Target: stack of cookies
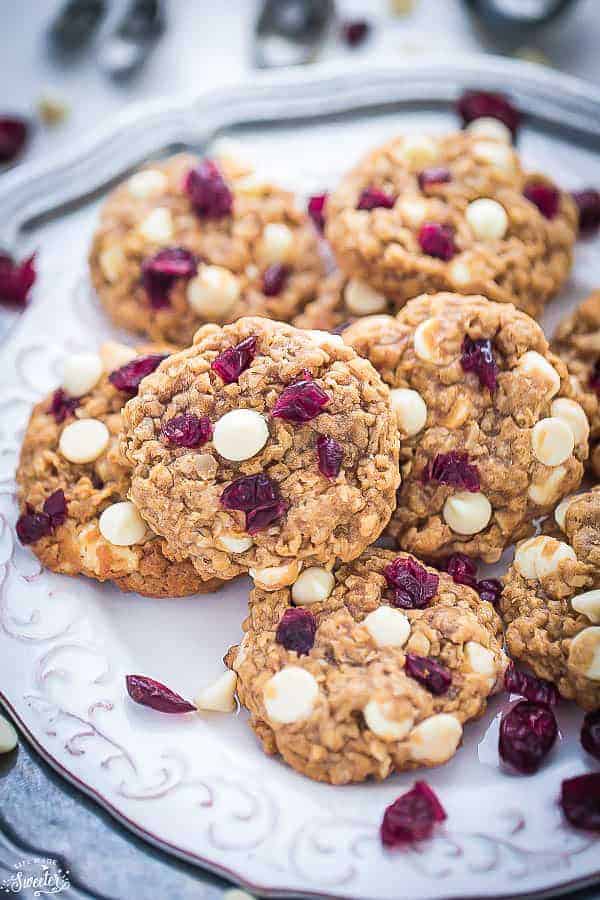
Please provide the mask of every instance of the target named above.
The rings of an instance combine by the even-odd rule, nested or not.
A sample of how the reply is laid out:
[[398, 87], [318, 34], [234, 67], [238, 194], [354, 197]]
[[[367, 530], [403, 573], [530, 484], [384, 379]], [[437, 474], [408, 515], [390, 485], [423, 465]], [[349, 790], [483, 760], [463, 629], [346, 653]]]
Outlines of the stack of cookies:
[[[154, 342], [134, 348], [115, 343], [65, 359], [63, 384], [32, 410], [17, 474], [21, 512], [16, 533], [52, 571], [114, 581], [121, 589], [159, 597], [211, 592], [243, 574], [253, 580], [243, 641], [225, 655], [232, 674], [211, 692], [212, 708], [229, 708], [235, 690], [264, 749], [315, 780], [344, 783], [445, 762], [458, 750], [466, 723], [484, 713], [488, 696], [502, 688], [508, 663], [500, 614], [505, 618], [507, 650], [588, 710], [600, 707], [600, 493], [577, 494], [592, 441], [599, 445], [600, 294], [560, 328], [552, 348], [535, 320], [569, 275], [577, 229], [576, 204], [543, 176], [526, 173], [501, 121], [482, 121], [461, 132], [439, 136], [398, 137], [369, 153], [328, 198], [313, 198], [312, 218], [299, 210], [294, 197], [229, 156], [201, 160], [185, 155], [148, 165], [115, 190], [105, 204], [90, 252], [91, 281], [113, 323]], [[516, 542], [516, 556], [503, 585], [493, 579], [477, 580], [474, 559], [493, 564]], [[339, 268], [325, 266], [327, 240]], [[594, 472], [600, 472], [597, 447], [591, 447]]]

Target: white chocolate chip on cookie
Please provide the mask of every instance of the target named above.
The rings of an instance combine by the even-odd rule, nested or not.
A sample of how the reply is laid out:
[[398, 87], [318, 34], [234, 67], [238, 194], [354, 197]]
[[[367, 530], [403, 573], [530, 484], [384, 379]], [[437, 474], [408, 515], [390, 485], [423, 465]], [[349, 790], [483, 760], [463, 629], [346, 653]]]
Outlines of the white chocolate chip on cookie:
[[365, 283], [355, 279], [350, 279], [347, 284], [344, 291], [344, 299], [347, 310], [353, 315], [362, 316], [374, 314], [383, 311], [387, 306], [387, 301], [385, 297]]
[[375, 700], [372, 700], [368, 702], [363, 711], [363, 715], [368, 728], [375, 734], [382, 739], [388, 741], [398, 741], [403, 739], [409, 732], [412, 727], [414, 721], [411, 717], [407, 717], [399, 721], [389, 717], [391, 704], [387, 703], [382, 704]]
[[202, 265], [194, 278], [189, 281], [186, 294], [189, 305], [198, 315], [208, 320], [220, 321], [225, 319], [239, 299], [241, 291], [239, 280], [234, 274], [224, 267], [213, 265]]
[[435, 162], [439, 154], [438, 144], [434, 139], [426, 135], [422, 135], [417, 134], [405, 137], [401, 149], [403, 159], [410, 168], [417, 171], [429, 166]]
[[117, 282], [121, 276], [126, 266], [127, 262], [124, 251], [120, 245], [112, 244], [101, 251], [98, 259], [100, 268], [104, 276], [108, 282], [113, 283]]
[[18, 740], [17, 732], [11, 723], [7, 719], [0, 715], [0, 754], [5, 754], [11, 752], [17, 746]]
[[559, 374], [549, 362], [541, 354], [536, 351], [528, 351], [519, 358], [517, 365], [518, 369], [524, 374], [531, 379], [540, 383], [544, 388], [549, 398], [554, 397], [560, 389], [561, 383]]
[[257, 587], [269, 591], [278, 590], [291, 584], [297, 580], [300, 570], [300, 564], [296, 559], [289, 563], [260, 569], [254, 568], [249, 568], [249, 573]]
[[269, 431], [264, 416], [252, 409], [235, 409], [225, 414], [215, 423], [213, 433], [213, 444], [216, 451], [225, 459], [232, 461], [241, 461], [249, 459], [256, 455], [265, 445], [269, 437]]
[[231, 553], [243, 553], [252, 547], [254, 542], [251, 536], [230, 534], [220, 534], [216, 540], [217, 545], [222, 548]]
[[366, 616], [362, 623], [369, 632], [378, 647], [390, 646], [401, 647], [405, 645], [410, 635], [410, 623], [406, 615], [398, 609], [383, 605]]
[[554, 517], [557, 524], [562, 531], [565, 531], [566, 519], [566, 513], [569, 506], [576, 498], [573, 496], [567, 496], [556, 507], [554, 513]]
[[315, 566], [309, 567], [303, 571], [293, 585], [291, 590], [293, 602], [297, 605], [308, 605], [326, 600], [331, 594], [333, 590], [335, 582], [333, 574], [324, 568]]
[[473, 144], [473, 154], [479, 159], [489, 163], [507, 174], [514, 172], [515, 166], [515, 159], [512, 148], [501, 142], [486, 140], [481, 140]]
[[567, 559], [576, 561], [576, 555], [573, 549], [565, 543], [544, 535], [540, 535], [519, 543], [515, 552], [514, 563], [516, 569], [525, 579], [542, 578], [554, 573], [562, 561]]
[[488, 138], [503, 142], [509, 145], [512, 145], [512, 134], [509, 128], [503, 122], [498, 119], [490, 117], [480, 117], [473, 120], [466, 126], [465, 130], [470, 133], [482, 138]]
[[263, 262], [268, 265], [279, 263], [284, 263], [289, 260], [292, 253], [294, 242], [294, 236], [292, 231], [287, 225], [279, 223], [270, 223], [265, 226], [262, 235], [259, 248], [259, 255]]
[[81, 464], [91, 462], [98, 458], [106, 448], [110, 437], [109, 432], [105, 424], [99, 420], [91, 418], [78, 420], [66, 426], [61, 434], [59, 442], [59, 450], [63, 457], [71, 462]]
[[408, 437], [416, 435], [424, 428], [427, 418], [427, 407], [422, 397], [417, 391], [406, 388], [391, 389], [390, 396], [392, 409], [395, 414], [399, 429]]
[[400, 198], [397, 202], [396, 206], [403, 218], [412, 228], [417, 228], [424, 222], [427, 212], [427, 205], [421, 198], [408, 196]]
[[71, 355], [65, 359], [63, 370], [63, 378], [62, 385], [67, 394], [72, 397], [81, 397], [89, 392], [96, 385], [103, 373], [103, 364], [99, 355], [91, 352], [85, 352]]
[[559, 397], [552, 402], [551, 409], [551, 415], [564, 421], [571, 429], [573, 433], [575, 444], [580, 445], [586, 444], [588, 440], [590, 430], [587, 416], [580, 404], [571, 399], [563, 397]]
[[585, 616], [594, 624], [600, 624], [600, 589], [595, 589], [575, 596], [571, 600], [571, 605], [575, 611]]
[[495, 657], [493, 653], [481, 644], [475, 641], [468, 641], [465, 645], [465, 657], [470, 670], [475, 673], [487, 677], [491, 687], [495, 684], [497, 672]]
[[101, 359], [104, 372], [110, 373], [133, 360], [138, 354], [133, 348], [119, 342], [113, 341], [106, 341], [100, 347], [99, 354]]
[[590, 626], [582, 631], [573, 638], [569, 651], [569, 666], [588, 679], [595, 681], [600, 681], [600, 626]]
[[102, 535], [108, 542], [117, 546], [129, 546], [139, 543], [145, 538], [147, 531], [146, 525], [132, 501], [121, 501], [113, 504], [105, 509], [102, 513], [99, 520], [99, 529]]
[[432, 363], [436, 365], [442, 365], [445, 361], [440, 343], [440, 322], [435, 318], [429, 318], [420, 323], [415, 330], [413, 340], [415, 354], [423, 361]]
[[127, 182], [127, 186], [130, 194], [137, 199], [148, 199], [157, 196], [165, 191], [168, 184], [168, 180], [165, 174], [159, 170], [155, 169], [146, 169], [132, 175]]
[[553, 468], [549, 474], [544, 470], [540, 475], [540, 480], [531, 483], [528, 489], [528, 495], [533, 502], [539, 505], [548, 505], [556, 501], [561, 493], [562, 484], [567, 472], [565, 466], [558, 466]]
[[558, 466], [572, 455], [575, 443], [574, 435], [570, 426], [562, 419], [555, 417], [550, 417], [539, 420], [532, 430], [531, 437], [533, 454], [538, 461], [547, 466], [551, 467]]
[[235, 698], [235, 694], [237, 683], [237, 674], [233, 671], [229, 670], [224, 673], [210, 685], [204, 688], [199, 694], [195, 700], [195, 704], [199, 711], [212, 711], [228, 713], [234, 711], [236, 707]]
[[471, 202], [466, 209], [465, 217], [475, 237], [480, 240], [500, 240], [505, 236], [509, 223], [506, 211], [502, 205], [493, 199], [480, 198]]
[[141, 222], [138, 229], [142, 237], [151, 243], [162, 244], [168, 243], [173, 237], [174, 232], [171, 211], [166, 207], [157, 207]]
[[453, 716], [446, 713], [439, 713], [428, 718], [415, 727], [410, 737], [410, 749], [412, 758], [417, 761], [436, 765], [445, 762], [452, 757], [459, 745], [463, 733], [462, 724]]
[[448, 497], [443, 508], [443, 517], [448, 526], [458, 534], [469, 535], [478, 533], [488, 525], [492, 514], [492, 507], [485, 494], [462, 491]]
[[288, 666], [278, 672], [267, 681], [263, 690], [263, 696], [266, 713], [270, 720], [277, 723], [288, 724], [308, 718], [312, 712], [319, 693], [318, 685], [313, 675], [304, 669], [297, 666]]

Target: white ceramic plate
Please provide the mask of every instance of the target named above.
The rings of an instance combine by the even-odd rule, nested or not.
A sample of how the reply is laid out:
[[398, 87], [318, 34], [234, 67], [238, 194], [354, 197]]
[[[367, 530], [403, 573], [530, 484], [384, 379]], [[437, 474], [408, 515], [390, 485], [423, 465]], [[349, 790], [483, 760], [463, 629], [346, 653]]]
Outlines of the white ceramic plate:
[[[558, 711], [563, 740], [539, 774], [525, 779], [500, 769], [497, 752], [498, 718], [507, 698], [495, 699], [484, 719], [466, 728], [464, 746], [448, 765], [425, 774], [449, 813], [435, 840], [407, 852], [384, 852], [377, 836], [383, 809], [414, 782], [415, 774], [394, 777], [382, 784], [336, 787], [313, 783], [261, 752], [243, 715], [171, 718], [134, 705], [124, 695], [125, 673], [153, 675], [189, 697], [223, 670], [221, 656], [240, 634], [249, 584], [242, 579], [214, 596], [160, 602], [121, 594], [112, 586], [40, 572], [34, 556], [14, 541], [13, 475], [21, 436], [31, 405], [57, 382], [61, 359], [68, 350], [90, 348], [112, 333], [89, 291], [84, 262], [102, 187], [142, 159], [176, 144], [200, 149], [220, 131], [232, 131], [251, 158], [276, 176], [305, 192], [333, 185], [339, 171], [354, 162], [367, 147], [400, 130], [439, 132], [456, 124], [448, 103], [466, 86], [510, 89], [533, 117], [519, 143], [527, 165], [545, 170], [567, 188], [598, 182], [597, 150], [600, 146], [600, 104], [585, 85], [533, 66], [481, 57], [454, 65], [430, 64], [304, 73], [291, 78], [257, 80], [253, 87], [176, 103], [158, 103], [133, 112], [50, 168], [8, 175], [0, 193], [1, 241], [20, 253], [37, 246], [40, 273], [31, 307], [13, 327], [2, 351], [0, 407], [0, 699], [29, 739], [51, 764], [137, 833], [173, 853], [227, 875], [258, 893], [374, 898], [476, 898], [551, 891], [599, 878], [600, 839], [564, 826], [556, 802], [562, 779], [592, 768], [577, 742], [581, 713], [564, 703]], [[597, 241], [578, 246], [574, 278], [546, 316], [547, 327], [600, 282]]]

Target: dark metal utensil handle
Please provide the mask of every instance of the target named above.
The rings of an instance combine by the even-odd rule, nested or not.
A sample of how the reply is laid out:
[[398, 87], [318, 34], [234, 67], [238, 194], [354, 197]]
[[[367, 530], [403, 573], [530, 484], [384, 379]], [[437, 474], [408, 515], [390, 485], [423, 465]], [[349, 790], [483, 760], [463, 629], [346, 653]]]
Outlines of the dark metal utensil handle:
[[528, 33], [555, 20], [569, 9], [574, 7], [578, 0], [464, 0], [465, 4], [475, 13], [489, 30], [499, 34], [517, 37], [524, 32]]

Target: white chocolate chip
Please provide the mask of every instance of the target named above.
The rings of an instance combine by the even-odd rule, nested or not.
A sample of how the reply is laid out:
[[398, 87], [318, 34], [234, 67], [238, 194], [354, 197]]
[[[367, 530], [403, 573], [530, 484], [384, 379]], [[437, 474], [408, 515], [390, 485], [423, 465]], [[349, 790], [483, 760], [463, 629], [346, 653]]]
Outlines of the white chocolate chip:
[[559, 374], [549, 362], [541, 354], [536, 351], [527, 351], [518, 360], [517, 366], [522, 373], [536, 381], [541, 382], [549, 398], [554, 397], [560, 389], [561, 383]]
[[398, 741], [403, 739], [409, 732], [412, 727], [414, 719], [408, 717], [400, 721], [389, 718], [390, 709], [391, 703], [386, 703], [382, 704], [375, 700], [372, 700], [368, 702], [363, 711], [363, 715], [368, 728], [376, 735], [382, 739], [388, 741]]
[[222, 534], [217, 537], [216, 543], [225, 550], [231, 553], [243, 553], [253, 546], [253, 539], [249, 536], [229, 534]]
[[323, 567], [309, 567], [303, 571], [293, 585], [291, 592], [293, 601], [297, 605], [308, 605], [326, 600], [331, 594], [335, 584], [335, 580], [333, 574], [324, 568]]
[[571, 603], [574, 610], [579, 613], [586, 616], [593, 624], [600, 624], [600, 589], [595, 589], [578, 595], [572, 598]]
[[362, 623], [367, 629], [378, 647], [390, 646], [401, 647], [406, 643], [410, 635], [410, 623], [406, 615], [399, 610], [388, 606], [383, 605], [367, 615]]
[[300, 564], [296, 559], [289, 563], [260, 569], [254, 568], [249, 568], [249, 573], [258, 588], [269, 591], [277, 590], [293, 583], [297, 580], [300, 570]]
[[576, 445], [583, 445], [587, 443], [590, 429], [587, 416], [580, 404], [570, 398], [559, 397], [552, 402], [551, 409], [551, 415], [564, 421], [572, 430]]
[[17, 746], [18, 740], [17, 732], [11, 723], [7, 719], [0, 715], [0, 754], [5, 754], [11, 752]]
[[562, 484], [568, 470], [563, 466], [558, 466], [553, 468], [549, 474], [544, 470], [541, 474], [541, 480], [538, 482], [533, 482], [528, 489], [528, 495], [533, 502], [541, 506], [548, 505], [554, 502], [562, 492]]
[[589, 679], [595, 681], [600, 681], [600, 626], [590, 626], [581, 631], [572, 641], [569, 652], [569, 665]]
[[398, 199], [396, 206], [403, 219], [407, 221], [410, 226], [417, 229], [423, 222], [427, 213], [427, 204], [422, 198], [409, 196]]
[[189, 281], [186, 294], [189, 305], [198, 315], [205, 319], [219, 321], [224, 320], [239, 299], [241, 291], [239, 280], [234, 274], [224, 267], [213, 265], [202, 265], [194, 278]]
[[404, 388], [391, 389], [390, 395], [391, 407], [396, 419], [399, 430], [409, 437], [416, 435], [424, 428], [427, 418], [427, 407], [421, 395], [415, 390]]
[[218, 454], [225, 459], [232, 461], [240, 461], [249, 459], [257, 454], [265, 445], [269, 437], [269, 431], [264, 416], [252, 409], [235, 409], [225, 414], [215, 423], [213, 433], [213, 445]]
[[146, 169], [132, 175], [127, 182], [128, 189], [130, 194], [137, 199], [147, 199], [158, 196], [166, 190], [168, 183], [167, 176], [159, 170], [155, 169]]
[[404, 138], [402, 145], [402, 155], [407, 165], [412, 169], [419, 170], [431, 165], [438, 157], [438, 145], [434, 139], [425, 135], [410, 135]]
[[472, 148], [475, 157], [486, 162], [507, 173], [514, 173], [515, 165], [515, 159], [512, 148], [503, 143], [494, 141], [482, 140], [475, 143]]
[[456, 751], [460, 742], [463, 731], [461, 723], [452, 715], [445, 713], [439, 713], [426, 719], [414, 728], [410, 740], [410, 751], [413, 760], [433, 764], [441, 764], [451, 758]]
[[426, 362], [430, 362], [436, 365], [440, 365], [444, 363], [443, 355], [440, 351], [440, 324], [436, 318], [429, 318], [420, 323], [415, 330], [413, 339], [415, 354], [422, 360]]
[[97, 419], [89, 418], [78, 420], [66, 426], [62, 432], [59, 441], [59, 451], [70, 462], [81, 464], [91, 462], [98, 458], [106, 448], [110, 437], [109, 432], [105, 424]]
[[202, 690], [195, 700], [196, 707], [201, 710], [229, 713], [234, 711], [236, 707], [235, 698], [235, 694], [237, 682], [237, 674], [233, 671], [229, 670], [224, 673], [213, 683]]
[[494, 654], [488, 649], [476, 641], [468, 641], [465, 645], [465, 657], [468, 665], [471, 671], [479, 675], [485, 676], [488, 680], [491, 688], [496, 683], [497, 670], [495, 658]]
[[279, 223], [271, 223], [266, 225], [263, 231], [260, 243], [259, 254], [262, 260], [268, 265], [279, 263], [284, 263], [289, 260], [293, 248], [294, 240], [294, 236], [292, 231], [287, 225]]
[[98, 258], [99, 265], [102, 273], [108, 282], [113, 283], [119, 280], [125, 268], [127, 262], [125, 254], [121, 246], [116, 244], [112, 244], [101, 251]]
[[147, 534], [146, 526], [136, 506], [130, 501], [121, 501], [113, 504], [105, 509], [102, 513], [99, 520], [99, 529], [103, 537], [110, 543], [117, 546], [130, 546], [141, 542]]
[[157, 207], [141, 222], [138, 229], [143, 238], [150, 242], [160, 244], [167, 243], [173, 238], [173, 222], [171, 212], [167, 207]]
[[468, 124], [465, 129], [468, 132], [483, 138], [489, 138], [504, 142], [510, 146], [512, 143], [512, 133], [508, 127], [500, 120], [492, 117], [479, 117]]
[[121, 343], [113, 341], [106, 341], [100, 347], [99, 354], [101, 359], [104, 372], [110, 373], [134, 359], [138, 354], [133, 348]]
[[81, 397], [89, 392], [96, 385], [103, 373], [103, 365], [100, 357], [97, 353], [86, 352], [71, 355], [64, 360], [62, 385], [67, 394], [72, 397]]
[[572, 455], [575, 442], [573, 431], [564, 420], [554, 417], [549, 417], [541, 420], [533, 427], [531, 437], [533, 454], [538, 461], [549, 467], [558, 466]]
[[471, 283], [473, 279], [473, 275], [471, 270], [463, 258], [459, 257], [450, 263], [448, 270], [448, 275], [451, 282], [456, 288], [463, 288]]
[[466, 209], [465, 217], [476, 238], [483, 241], [490, 240], [500, 240], [505, 236], [509, 223], [506, 211], [502, 205], [494, 200], [486, 198], [480, 198], [471, 202]]
[[268, 193], [272, 190], [273, 185], [272, 181], [256, 172], [254, 172], [240, 178], [235, 179], [234, 188], [236, 192], [252, 196], [261, 196]]
[[462, 491], [448, 497], [443, 508], [443, 517], [448, 526], [454, 531], [463, 535], [471, 535], [479, 532], [487, 526], [492, 514], [492, 507], [485, 494]]
[[562, 531], [565, 531], [566, 519], [566, 513], [569, 506], [576, 497], [572, 496], [567, 496], [556, 507], [554, 513], [554, 517], [557, 524]]
[[575, 551], [568, 544], [544, 535], [540, 535], [521, 542], [517, 546], [514, 559], [515, 568], [526, 579], [538, 579], [554, 573], [562, 561], [566, 559], [576, 561]]
[[273, 722], [287, 724], [308, 718], [312, 712], [319, 693], [318, 685], [313, 675], [304, 669], [297, 666], [288, 666], [278, 672], [268, 680], [264, 687], [263, 696], [267, 716]]
[[354, 315], [363, 316], [374, 314], [383, 311], [387, 306], [387, 301], [385, 297], [376, 291], [367, 284], [355, 279], [350, 279], [347, 284], [344, 291], [344, 299], [347, 310]]

